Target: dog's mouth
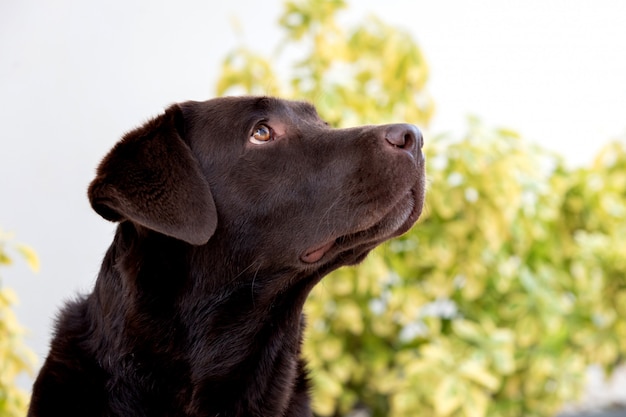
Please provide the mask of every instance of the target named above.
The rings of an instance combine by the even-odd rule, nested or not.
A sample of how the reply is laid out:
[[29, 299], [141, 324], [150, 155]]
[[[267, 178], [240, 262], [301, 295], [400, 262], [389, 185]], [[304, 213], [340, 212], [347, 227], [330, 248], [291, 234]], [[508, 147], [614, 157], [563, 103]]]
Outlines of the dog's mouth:
[[314, 264], [323, 260], [327, 254], [336, 254], [352, 250], [359, 260], [373, 248], [384, 241], [402, 234], [409, 230], [419, 217], [422, 211], [423, 201], [418, 187], [410, 190], [408, 194], [387, 213], [367, 228], [334, 238], [309, 248], [299, 257], [302, 262], [308, 264]]
[[319, 261], [329, 251], [336, 245], [337, 239], [335, 239], [326, 243], [319, 247], [315, 247], [308, 250], [301, 256], [301, 260], [306, 263], [314, 263]]

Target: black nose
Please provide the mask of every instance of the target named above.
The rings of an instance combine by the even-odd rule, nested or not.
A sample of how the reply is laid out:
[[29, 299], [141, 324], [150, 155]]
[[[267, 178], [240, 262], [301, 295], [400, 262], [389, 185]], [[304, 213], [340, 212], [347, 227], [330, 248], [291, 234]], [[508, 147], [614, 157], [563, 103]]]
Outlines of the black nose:
[[421, 149], [423, 145], [423, 138], [421, 133], [416, 126], [409, 124], [392, 124], [384, 127], [383, 132], [383, 136], [387, 143], [395, 148], [398, 148], [414, 154], [417, 149]]

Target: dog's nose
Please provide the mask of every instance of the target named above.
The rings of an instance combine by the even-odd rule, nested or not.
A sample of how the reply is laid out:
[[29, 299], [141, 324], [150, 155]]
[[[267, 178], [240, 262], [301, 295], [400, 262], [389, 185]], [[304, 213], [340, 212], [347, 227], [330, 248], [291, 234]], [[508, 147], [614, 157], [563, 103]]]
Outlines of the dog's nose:
[[421, 132], [416, 126], [409, 124], [394, 124], [386, 126], [383, 132], [384, 138], [387, 143], [395, 148], [402, 149], [412, 154], [414, 154], [417, 149], [421, 149], [423, 145], [423, 138]]

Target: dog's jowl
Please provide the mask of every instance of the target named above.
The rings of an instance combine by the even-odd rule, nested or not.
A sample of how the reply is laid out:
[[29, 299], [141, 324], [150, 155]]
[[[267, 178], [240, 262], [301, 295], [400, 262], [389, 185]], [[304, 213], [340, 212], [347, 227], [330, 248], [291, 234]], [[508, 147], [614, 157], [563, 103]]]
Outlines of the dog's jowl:
[[119, 416], [296, 417], [311, 416], [308, 381], [300, 351], [304, 328], [302, 307], [311, 289], [329, 272], [341, 266], [358, 263], [379, 243], [408, 231], [421, 213], [425, 189], [424, 162], [421, 133], [410, 123], [333, 129], [320, 119], [311, 104], [264, 97], [238, 97], [177, 104], [139, 128], [125, 135], [102, 161], [87, 193], [94, 210], [105, 219], [119, 223], [112, 243], [105, 256], [92, 293], [67, 304], [59, 316], [49, 354], [34, 386], [29, 416]]

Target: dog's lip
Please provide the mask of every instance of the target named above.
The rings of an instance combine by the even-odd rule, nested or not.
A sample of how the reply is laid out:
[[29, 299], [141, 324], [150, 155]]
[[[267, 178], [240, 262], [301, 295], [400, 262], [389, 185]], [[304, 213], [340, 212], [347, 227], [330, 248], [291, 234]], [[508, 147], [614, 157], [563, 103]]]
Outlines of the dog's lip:
[[[417, 192], [414, 187], [407, 193], [406, 197], [410, 199], [408, 204], [404, 203], [407, 207], [406, 212], [398, 217], [397, 224], [386, 232], [371, 237], [359, 243], [360, 238], [357, 238], [357, 245], [366, 244], [377, 243], [402, 234], [406, 232], [415, 222], [421, 213], [421, 206], [418, 202]], [[350, 247], [350, 242], [355, 237], [372, 230], [376, 224], [359, 231], [326, 241], [324, 244], [314, 246], [307, 250], [301, 255], [300, 260], [305, 263], [310, 264], [316, 263], [323, 259], [325, 255], [337, 245], [342, 246], [347, 243]]]
[[318, 261], [323, 258], [326, 253], [334, 246], [336, 240], [332, 240], [318, 247], [314, 247], [308, 250], [301, 256], [301, 260], [306, 263], [314, 263]]
[[405, 233], [413, 226], [420, 216], [422, 212], [423, 208], [423, 199], [418, 196], [419, 191], [415, 188], [412, 188], [409, 193], [411, 200], [411, 207], [409, 212], [401, 224], [393, 234], [392, 237], [396, 237]]

